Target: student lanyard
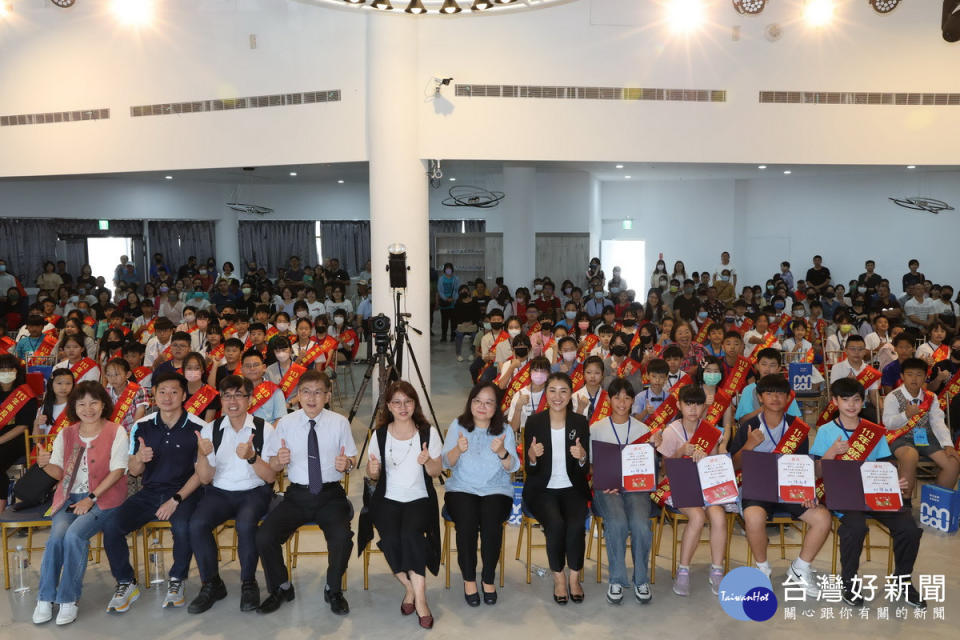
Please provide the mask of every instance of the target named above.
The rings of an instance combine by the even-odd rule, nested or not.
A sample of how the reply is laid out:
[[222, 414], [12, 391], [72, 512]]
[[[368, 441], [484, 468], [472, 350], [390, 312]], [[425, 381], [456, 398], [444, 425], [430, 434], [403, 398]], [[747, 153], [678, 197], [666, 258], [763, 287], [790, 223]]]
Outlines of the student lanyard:
[[[530, 398], [531, 414], [536, 413], [536, 406], [534, 402], [534, 393], [531, 388]], [[545, 394], [545, 389], [541, 391], [541, 398], [544, 392]]]
[[30, 338], [28, 335], [26, 338], [29, 344], [31, 352], [36, 351], [42, 338], [38, 337], [39, 338]]
[[852, 436], [852, 432], [844, 428], [839, 418], [837, 418], [834, 422], [837, 427], [841, 430], [848, 440]]
[[[625, 446], [621, 441], [618, 434], [611, 415], [611, 417], [609, 417], [610, 425], [618, 444], [622, 450]], [[630, 442], [630, 431], [632, 422], [632, 418], [628, 416], [627, 428], [626, 443], [629, 444]]]
[[[762, 411], [760, 417], [760, 421], [769, 437], [771, 442], [775, 443], [775, 445], [779, 442], [779, 438], [775, 438], [772, 432], [769, 427], [766, 423]], [[775, 428], [782, 429], [781, 425], [785, 426], [786, 420], [785, 418], [781, 418], [781, 423]], [[782, 430], [781, 433], [782, 436]]]
[[591, 397], [588, 390], [587, 393], [589, 400], [589, 412], [587, 416], [589, 420], [589, 417], [593, 414], [596, 400], [601, 390], [597, 390], [599, 391]]

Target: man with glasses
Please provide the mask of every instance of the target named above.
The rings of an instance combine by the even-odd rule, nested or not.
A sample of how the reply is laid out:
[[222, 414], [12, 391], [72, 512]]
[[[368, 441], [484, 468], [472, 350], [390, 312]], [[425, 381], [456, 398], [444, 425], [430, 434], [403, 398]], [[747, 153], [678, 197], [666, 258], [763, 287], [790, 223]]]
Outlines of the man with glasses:
[[154, 520], [170, 521], [173, 540], [173, 564], [170, 569], [168, 588], [162, 607], [179, 607], [185, 604], [184, 586], [192, 554], [189, 532], [189, 523], [198, 502], [196, 491], [201, 483], [194, 469], [200, 431], [207, 423], [183, 410], [183, 403], [187, 396], [187, 380], [177, 372], [165, 372], [153, 376], [154, 397], [158, 411], [134, 423], [130, 432], [131, 449], [128, 464], [128, 474], [142, 477], [142, 489], [112, 511], [103, 527], [103, 543], [113, 575], [117, 582], [115, 593], [107, 607], [108, 612], [124, 613], [140, 595], [134, 572], [129, 560], [129, 551], [126, 536]]
[[328, 551], [328, 566], [324, 596], [334, 614], [346, 615], [350, 610], [341, 590], [342, 581], [353, 546], [353, 533], [350, 527], [354, 511], [341, 483], [343, 476], [355, 467], [357, 451], [346, 417], [323, 408], [330, 398], [331, 384], [326, 374], [310, 369], [301, 377], [299, 391], [301, 409], [282, 418], [266, 441], [262, 455], [275, 473], [286, 469], [290, 483], [280, 504], [269, 513], [257, 532], [256, 541], [270, 595], [261, 604], [257, 612], [266, 614], [277, 610], [283, 603], [294, 599], [294, 589], [284, 562], [283, 545], [300, 526], [310, 523], [317, 524], [323, 531]]
[[190, 538], [202, 582], [200, 592], [187, 608], [190, 613], [202, 613], [227, 596], [226, 587], [218, 572], [218, 550], [213, 530], [229, 519], [235, 520], [241, 578], [240, 611], [253, 611], [260, 605], [260, 592], [255, 576], [258, 560], [255, 536], [260, 519], [266, 514], [273, 494], [272, 486], [277, 474], [261, 456], [265, 440], [274, 432], [273, 426], [248, 413], [249, 399], [253, 389], [253, 382], [240, 376], [230, 375], [221, 382], [219, 390], [225, 416], [204, 427], [198, 438], [197, 476], [207, 486], [190, 523]]
[[277, 384], [265, 379], [266, 364], [264, 355], [252, 347], [243, 353], [241, 364], [241, 370], [244, 378], [250, 381], [254, 386], [251, 394], [248, 411], [255, 417], [261, 418], [275, 426], [278, 420], [287, 414], [286, 400], [283, 392]]

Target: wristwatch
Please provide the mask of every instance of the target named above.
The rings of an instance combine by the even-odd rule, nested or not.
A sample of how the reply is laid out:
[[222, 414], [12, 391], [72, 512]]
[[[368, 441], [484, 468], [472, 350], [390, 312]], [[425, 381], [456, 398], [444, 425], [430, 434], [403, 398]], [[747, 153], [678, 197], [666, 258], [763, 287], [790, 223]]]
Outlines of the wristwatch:
[[258, 455], [255, 450], [254, 452], [254, 456], [250, 458], [246, 459], [246, 460], [250, 465], [254, 465], [257, 459]]
[[183, 499], [183, 497], [178, 493], [174, 493], [176, 494], [173, 494], [172, 498], [178, 505], [182, 503]]
[[505, 453], [503, 456], [499, 456], [497, 457], [501, 460], [506, 460], [509, 456], [509, 451], [505, 451]]
[[90, 492], [86, 497], [95, 503], [96, 503], [98, 498], [96, 494], [92, 492]]

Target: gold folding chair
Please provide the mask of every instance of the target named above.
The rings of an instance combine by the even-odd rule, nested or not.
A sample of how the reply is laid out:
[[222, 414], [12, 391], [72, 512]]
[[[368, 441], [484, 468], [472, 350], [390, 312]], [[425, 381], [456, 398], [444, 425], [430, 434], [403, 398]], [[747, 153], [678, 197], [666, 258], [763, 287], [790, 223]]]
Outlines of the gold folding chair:
[[[603, 558], [604, 550], [604, 530], [603, 517], [594, 514], [592, 518], [590, 531], [588, 535], [587, 552], [586, 557], [590, 560], [594, 532], [596, 532], [597, 544], [596, 581], [598, 584], [602, 582]], [[649, 571], [650, 581], [651, 585], [655, 583], [656, 559], [652, 536], [651, 543], [651, 549]], [[655, 536], [657, 529], [657, 524], [659, 519], [658, 515], [650, 516], [652, 534]], [[627, 541], [627, 549], [631, 548], [632, 541]]]
[[[451, 552], [457, 552], [457, 549], [452, 549], [451, 541], [455, 527], [454, 522], [448, 518], [445, 510], [441, 513], [444, 521], [444, 529], [442, 543], [441, 561], [445, 568], [445, 588], [450, 588], [451, 558]], [[502, 525], [502, 537], [499, 556], [499, 584], [502, 589], [504, 586], [505, 548], [506, 543], [505, 539], [506, 521]]]
[[[680, 512], [672, 508], [661, 508], [658, 520], [657, 532], [654, 538], [654, 554], [659, 556], [660, 544], [662, 539], [663, 529], [668, 520], [672, 530], [671, 577], [675, 578], [677, 569], [680, 543], [679, 526], [687, 524], [688, 518]], [[724, 554], [724, 573], [729, 570], [731, 533], [735, 514], [727, 512], [726, 517], [727, 533]], [[710, 539], [701, 537], [699, 544], [709, 544]], [[709, 519], [707, 525], [709, 526]]]
[[[866, 522], [868, 529], [864, 542], [863, 549], [866, 555], [866, 561], [871, 562], [871, 551], [875, 549], [887, 549], [887, 575], [892, 574], [894, 566], [893, 541], [892, 535], [889, 529], [879, 521], [872, 518], [866, 518]], [[839, 546], [839, 541], [838, 530], [841, 523], [840, 519], [834, 514], [832, 520], [833, 543], [832, 556], [831, 573], [836, 574], [837, 570]], [[871, 526], [876, 526], [888, 539], [888, 545], [871, 543]]]

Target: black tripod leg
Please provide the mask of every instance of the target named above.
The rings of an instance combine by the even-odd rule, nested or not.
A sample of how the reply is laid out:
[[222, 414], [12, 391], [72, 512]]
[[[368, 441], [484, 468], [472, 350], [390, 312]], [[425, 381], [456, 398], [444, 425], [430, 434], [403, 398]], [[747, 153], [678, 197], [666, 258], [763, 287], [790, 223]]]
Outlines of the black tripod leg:
[[430, 395], [427, 389], [417, 360], [412, 346], [407, 339], [407, 349], [410, 359], [413, 364], [422, 390], [430, 411], [434, 423], [441, 438], [441, 443], [443, 440], [443, 435], [440, 429], [438, 419], [437, 419]]

